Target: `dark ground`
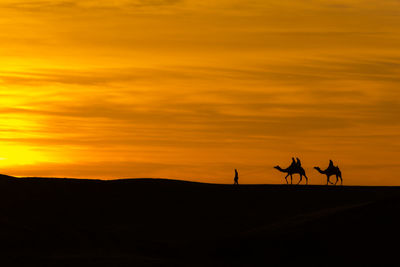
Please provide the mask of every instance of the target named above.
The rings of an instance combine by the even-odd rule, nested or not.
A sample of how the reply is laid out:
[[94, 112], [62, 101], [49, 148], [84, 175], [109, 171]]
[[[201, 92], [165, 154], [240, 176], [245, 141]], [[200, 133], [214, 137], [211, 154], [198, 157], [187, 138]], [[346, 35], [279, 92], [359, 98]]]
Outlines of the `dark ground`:
[[0, 175], [0, 222], [1, 266], [105, 266], [109, 267], [126, 266], [302, 266], [373, 266], [397, 265], [400, 260], [400, 187], [383, 187], [255, 185], [216, 185], [157, 179], [140, 179], [107, 181], [39, 178], [14, 178]]

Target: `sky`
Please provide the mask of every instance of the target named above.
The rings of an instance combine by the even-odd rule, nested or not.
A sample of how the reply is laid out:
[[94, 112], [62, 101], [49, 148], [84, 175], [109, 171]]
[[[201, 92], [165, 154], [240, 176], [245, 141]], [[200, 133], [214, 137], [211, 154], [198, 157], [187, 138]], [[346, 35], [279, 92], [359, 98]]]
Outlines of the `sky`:
[[330, 159], [342, 169], [344, 184], [361, 185], [400, 185], [400, 1], [396, 0], [216, 0], [34, 0], [2, 0], [0, 6], [0, 173], [17, 176], [39, 176], [113, 179], [117, 178], [158, 177], [217, 183], [233, 183], [234, 169], [238, 168], [240, 183], [282, 183], [284, 175], [273, 168], [276, 164], [286, 168], [294, 157], [299, 157], [312, 184], [325, 184], [326, 178], [314, 170], [314, 166], [327, 167]]

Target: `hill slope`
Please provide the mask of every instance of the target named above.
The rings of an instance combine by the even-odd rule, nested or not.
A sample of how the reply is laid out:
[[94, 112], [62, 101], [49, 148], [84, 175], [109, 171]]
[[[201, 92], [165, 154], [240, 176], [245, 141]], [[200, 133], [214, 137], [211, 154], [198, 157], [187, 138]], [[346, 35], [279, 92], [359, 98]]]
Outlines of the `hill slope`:
[[400, 237], [398, 226], [400, 222], [400, 187], [339, 187], [271, 185], [244, 185], [238, 186], [195, 183], [182, 181], [155, 179], [134, 179], [107, 181], [95, 180], [0, 177], [0, 236], [3, 246], [2, 250], [9, 265], [76, 266], [227, 266], [289, 265], [304, 263], [321, 266], [344, 264], [379, 264], [395, 262], [395, 248], [390, 245]]

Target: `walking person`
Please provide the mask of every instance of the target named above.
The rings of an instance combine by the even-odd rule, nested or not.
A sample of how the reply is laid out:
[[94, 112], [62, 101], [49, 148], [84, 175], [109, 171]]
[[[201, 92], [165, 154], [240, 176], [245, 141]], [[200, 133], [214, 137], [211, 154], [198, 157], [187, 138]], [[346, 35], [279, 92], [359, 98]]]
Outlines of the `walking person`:
[[235, 169], [235, 170], [234, 185], [238, 185], [238, 182], [239, 178], [237, 169]]

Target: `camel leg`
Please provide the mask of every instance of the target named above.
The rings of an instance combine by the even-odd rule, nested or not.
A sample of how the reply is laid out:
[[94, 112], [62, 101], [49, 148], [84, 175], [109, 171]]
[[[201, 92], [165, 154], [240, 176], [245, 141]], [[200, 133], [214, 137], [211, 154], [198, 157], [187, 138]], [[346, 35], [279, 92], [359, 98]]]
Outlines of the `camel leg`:
[[304, 176], [306, 180], [306, 186], [308, 183], [308, 178], [305, 174]]
[[336, 179], [335, 186], [337, 184], [338, 180], [338, 175], [336, 175]]
[[334, 184], [334, 183], [330, 181], [330, 174], [328, 177], [328, 180], [330, 184]]
[[288, 185], [288, 181], [287, 178], [289, 175], [288, 173], [285, 177], [286, 182]]
[[330, 175], [327, 175], [327, 186], [329, 184], [333, 184], [330, 180]]
[[300, 183], [302, 180], [302, 175], [300, 173], [300, 179], [298, 183], [296, 184], [300, 184]]
[[339, 176], [341, 183], [342, 186], [343, 184], [342, 178], [343, 177]]
[[290, 184], [292, 185], [292, 174], [290, 174], [290, 178], [291, 182]]

